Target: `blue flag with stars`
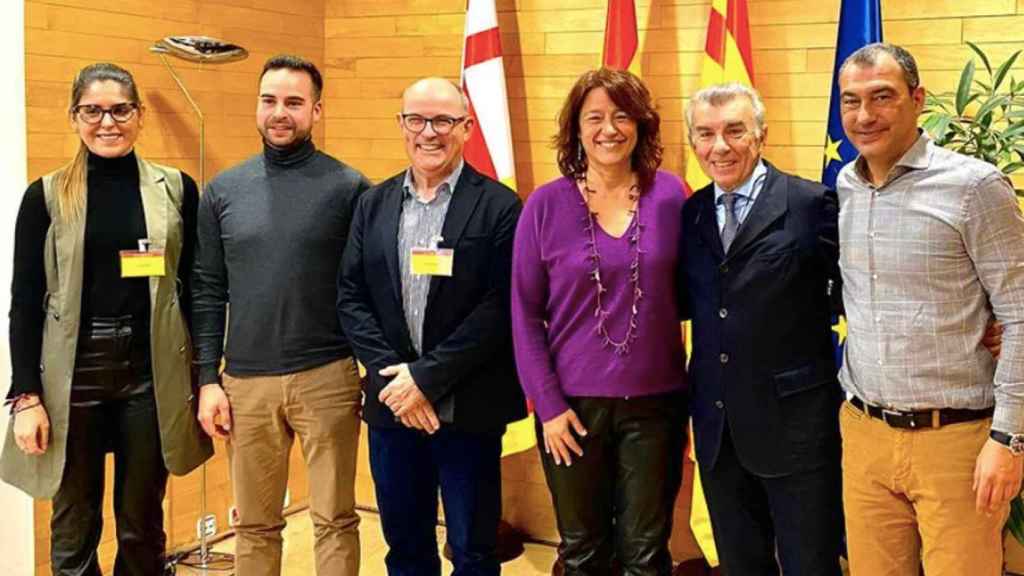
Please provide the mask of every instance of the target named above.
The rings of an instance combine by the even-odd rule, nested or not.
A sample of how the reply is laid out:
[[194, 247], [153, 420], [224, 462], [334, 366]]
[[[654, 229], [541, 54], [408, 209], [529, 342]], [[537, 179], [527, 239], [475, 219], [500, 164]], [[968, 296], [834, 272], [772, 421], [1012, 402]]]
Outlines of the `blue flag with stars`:
[[882, 32], [880, 0], [842, 0], [841, 5], [837, 39], [835, 60], [830, 99], [828, 130], [825, 145], [822, 178], [822, 183], [828, 187], [834, 189], [837, 176], [844, 165], [856, 157], [857, 152], [847, 139], [841, 124], [840, 97], [838, 83], [839, 69], [847, 57], [862, 46], [872, 43], [882, 41]]
[[[824, 150], [822, 177], [822, 184], [834, 190], [837, 177], [842, 167], [857, 156], [856, 150], [846, 137], [841, 122], [840, 98], [838, 82], [839, 71], [842, 64], [850, 54], [865, 45], [882, 41], [882, 32], [880, 0], [842, 0], [841, 5], [830, 100], [828, 128]], [[841, 366], [846, 336], [846, 322], [843, 316], [833, 318], [833, 338], [837, 366]]]

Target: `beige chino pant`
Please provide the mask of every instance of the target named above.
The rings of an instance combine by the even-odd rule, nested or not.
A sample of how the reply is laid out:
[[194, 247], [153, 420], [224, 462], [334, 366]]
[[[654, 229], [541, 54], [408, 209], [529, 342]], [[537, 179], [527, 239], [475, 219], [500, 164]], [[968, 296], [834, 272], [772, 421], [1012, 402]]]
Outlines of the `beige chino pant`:
[[228, 446], [232, 482], [237, 512], [236, 575], [241, 576], [278, 576], [281, 570], [283, 506], [288, 477], [289, 455], [294, 437], [298, 436], [308, 471], [310, 513], [314, 527], [316, 572], [319, 576], [357, 576], [359, 568], [358, 516], [354, 508], [354, 485], [359, 428], [360, 384], [354, 359], [347, 358], [301, 372], [274, 376], [236, 377], [224, 374], [223, 385], [231, 404], [233, 425]]
[[928, 429], [908, 430], [893, 428], [845, 402], [841, 408], [840, 421], [843, 443], [843, 493], [851, 576], [917, 576], [922, 560], [926, 576], [997, 576], [1002, 574], [1003, 550], [1002, 528], [1009, 512], [1008, 504], [1001, 512], [989, 516], [976, 511], [972, 485], [976, 459], [988, 436], [991, 418]]

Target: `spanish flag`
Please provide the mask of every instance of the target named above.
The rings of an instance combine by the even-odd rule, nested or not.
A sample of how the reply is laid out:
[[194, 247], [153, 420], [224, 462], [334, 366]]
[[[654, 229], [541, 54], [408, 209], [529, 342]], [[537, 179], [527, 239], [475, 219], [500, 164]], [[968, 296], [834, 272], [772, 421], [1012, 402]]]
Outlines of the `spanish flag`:
[[[701, 87], [727, 82], [738, 82], [752, 87], [754, 75], [747, 4], [747, 0], [713, 0], [710, 12], [701, 76]], [[686, 181], [690, 189], [695, 191], [707, 185], [711, 181], [703, 172], [698, 163], [691, 155], [687, 160]]]
[[[701, 76], [701, 87], [728, 82], [736, 82], [752, 86], [754, 76], [747, 4], [746, 0], [713, 0], [709, 18]], [[689, 455], [695, 461], [690, 521], [691, 530], [709, 565], [717, 566], [719, 562], [698, 468], [691, 444]], [[698, 190], [710, 183], [710, 179], [705, 175], [691, 152], [686, 165], [686, 182], [691, 190]], [[691, 350], [687, 350], [688, 358]]]

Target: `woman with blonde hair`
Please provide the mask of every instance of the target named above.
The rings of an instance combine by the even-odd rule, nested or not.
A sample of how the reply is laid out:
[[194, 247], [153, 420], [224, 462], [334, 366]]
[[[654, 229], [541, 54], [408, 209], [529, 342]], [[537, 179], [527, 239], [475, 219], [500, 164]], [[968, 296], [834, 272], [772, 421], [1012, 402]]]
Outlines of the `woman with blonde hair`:
[[53, 498], [51, 529], [51, 562], [54, 575], [100, 575], [96, 549], [102, 532], [105, 454], [114, 452], [114, 508], [118, 546], [114, 575], [161, 575], [165, 545], [162, 504], [168, 473], [186, 474], [212, 455], [210, 439], [203, 435], [194, 416], [190, 371], [191, 347], [187, 323], [198, 192], [195, 182], [179, 170], [147, 162], [134, 153], [145, 110], [130, 72], [114, 64], [98, 63], [82, 69], [73, 81], [69, 117], [81, 143], [73, 161], [32, 183], [23, 198], [16, 222], [10, 334], [13, 383], [6, 399], [14, 415], [0, 463], [0, 478], [37, 498]]

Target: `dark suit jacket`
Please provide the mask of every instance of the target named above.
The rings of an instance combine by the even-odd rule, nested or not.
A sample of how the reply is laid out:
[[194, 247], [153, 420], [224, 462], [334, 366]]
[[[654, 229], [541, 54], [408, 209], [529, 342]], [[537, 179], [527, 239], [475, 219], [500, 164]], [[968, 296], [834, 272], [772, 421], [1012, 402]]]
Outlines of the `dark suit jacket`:
[[839, 286], [836, 194], [819, 184], [786, 174], [769, 165], [764, 185], [728, 252], [724, 255], [716, 220], [713, 184], [701, 189], [688, 200], [683, 209], [681, 260], [682, 311], [692, 319], [693, 353], [689, 368], [692, 413], [697, 456], [703, 467], [715, 465], [724, 428], [727, 423], [737, 455], [746, 469], [761, 476], [781, 476], [833, 462], [839, 451], [838, 410], [841, 401], [831, 335], [831, 314], [837, 310]]
[[499, 431], [509, 422], [525, 417], [525, 402], [514, 367], [510, 320], [510, 291], [513, 236], [522, 205], [517, 195], [505, 186], [476, 172], [467, 162], [456, 185], [443, 226], [441, 248], [454, 248], [453, 277], [435, 277], [431, 280], [423, 326], [422, 356], [415, 352], [404, 316], [398, 262], [398, 226], [400, 220], [404, 171], [363, 193], [357, 206], [339, 274], [338, 312], [356, 355], [369, 371], [362, 416], [371, 425], [399, 427], [391, 410], [377, 400], [380, 391], [391, 380], [377, 374], [385, 366], [406, 362], [416, 383], [441, 417], [443, 408], [452, 415], [449, 424], [466, 431]]

